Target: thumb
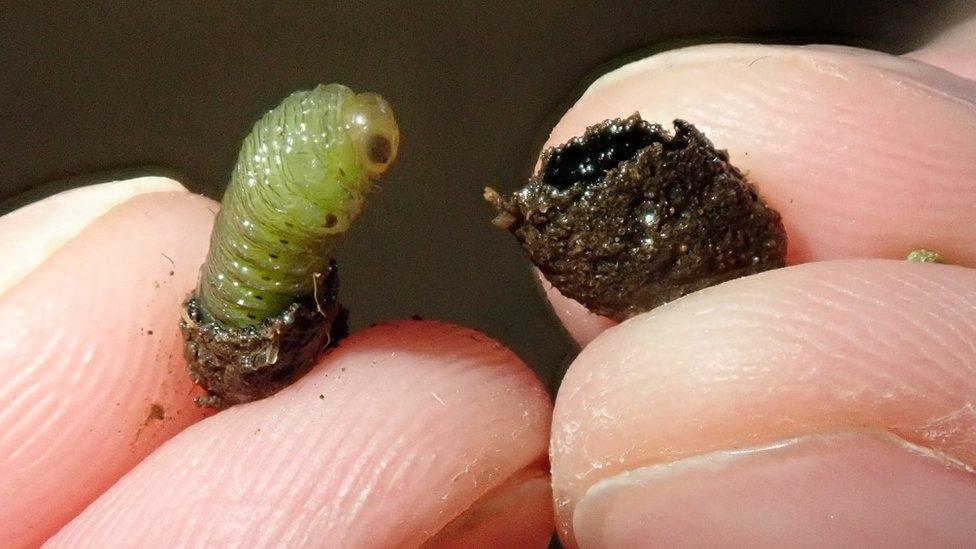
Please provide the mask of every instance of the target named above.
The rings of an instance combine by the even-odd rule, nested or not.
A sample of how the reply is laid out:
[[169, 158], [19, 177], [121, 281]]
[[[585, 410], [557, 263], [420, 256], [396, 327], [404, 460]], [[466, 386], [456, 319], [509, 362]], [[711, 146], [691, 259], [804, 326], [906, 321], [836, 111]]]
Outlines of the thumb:
[[[726, 45], [694, 47], [661, 53], [623, 67], [598, 79], [556, 125], [545, 147], [564, 143], [597, 122], [638, 112], [646, 119], [667, 125], [676, 118], [687, 120], [705, 132], [718, 149], [727, 149], [732, 163], [743, 171], [767, 201], [781, 213], [788, 235], [788, 263], [859, 257], [904, 258], [908, 251], [921, 247], [937, 250], [953, 264], [976, 265], [976, 232], [970, 230], [971, 208], [976, 199], [976, 87], [969, 81], [915, 60], [850, 48]], [[582, 345], [610, 323], [550, 293], [556, 312]]]
[[703, 546], [971, 546], [976, 540], [975, 414], [976, 390], [976, 271], [960, 267], [880, 260], [814, 262], [742, 278], [692, 294], [611, 328], [584, 349], [566, 374], [555, 405], [551, 446], [554, 498], [563, 541], [570, 545], [628, 547], [641, 538], [648, 544]]
[[923, 61], [970, 79], [976, 79], [976, 17], [972, 17], [953, 26], [937, 35], [931, 42], [920, 49], [906, 56]]

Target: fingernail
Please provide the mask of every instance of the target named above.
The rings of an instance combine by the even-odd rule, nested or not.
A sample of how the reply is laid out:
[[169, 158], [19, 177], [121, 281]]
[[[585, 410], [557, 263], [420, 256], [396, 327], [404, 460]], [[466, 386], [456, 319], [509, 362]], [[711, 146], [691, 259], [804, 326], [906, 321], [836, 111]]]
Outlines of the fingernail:
[[588, 490], [574, 511], [574, 530], [579, 547], [718, 546], [972, 546], [976, 541], [976, 477], [960, 464], [882, 431], [862, 430], [800, 437], [756, 448], [716, 452], [679, 461], [631, 470], [598, 482]]

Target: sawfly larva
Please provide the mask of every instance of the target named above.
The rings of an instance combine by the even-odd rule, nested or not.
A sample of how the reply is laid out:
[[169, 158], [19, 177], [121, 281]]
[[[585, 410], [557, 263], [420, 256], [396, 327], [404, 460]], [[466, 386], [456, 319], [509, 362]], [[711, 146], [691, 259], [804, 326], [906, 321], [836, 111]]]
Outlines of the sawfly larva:
[[268, 396], [295, 380], [310, 367], [320, 350], [327, 344], [339, 307], [336, 297], [337, 279], [331, 256], [336, 245], [360, 212], [368, 192], [397, 156], [399, 131], [390, 105], [376, 93], [357, 93], [337, 83], [293, 94], [259, 120], [245, 140], [215, 222], [209, 250], [197, 290], [185, 301], [181, 323], [191, 378], [208, 390], [208, 395], [197, 401], [219, 408]]
[[293, 94], [259, 120], [244, 142], [218, 215], [199, 287], [201, 304], [211, 316], [232, 327], [255, 325], [287, 308], [297, 298], [314, 292], [315, 276], [327, 272], [332, 250], [362, 209], [364, 198], [374, 180], [384, 173], [396, 156], [399, 134], [390, 104], [374, 93], [355, 93], [344, 85], [332, 84]]

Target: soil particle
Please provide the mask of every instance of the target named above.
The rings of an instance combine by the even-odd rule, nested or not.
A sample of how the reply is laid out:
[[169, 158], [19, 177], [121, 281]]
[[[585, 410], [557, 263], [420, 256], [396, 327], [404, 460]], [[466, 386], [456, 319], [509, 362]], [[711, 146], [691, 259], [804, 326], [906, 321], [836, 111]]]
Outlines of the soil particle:
[[165, 412], [164, 408], [160, 405], [156, 403], [152, 403], [148, 414], [147, 421], [152, 420], [163, 420], [165, 417]]
[[584, 135], [544, 152], [539, 172], [521, 189], [506, 198], [489, 188], [484, 196], [498, 211], [493, 223], [515, 234], [535, 265], [560, 292], [584, 304], [591, 311], [620, 321], [710, 285], [785, 265], [787, 238], [779, 213], [767, 205], [739, 170], [730, 164], [726, 151], [716, 149], [703, 133], [687, 122], [676, 120], [674, 135], [634, 114], [630, 118], [609, 120], [587, 129]]
[[345, 321], [348, 315], [337, 302], [338, 280], [334, 262], [318, 295], [295, 303], [278, 315], [267, 320], [260, 325], [241, 328], [229, 327], [212, 318], [204, 312], [194, 292], [184, 303], [180, 327], [185, 339], [184, 352], [191, 378], [207, 390], [207, 395], [196, 399], [199, 405], [221, 408], [267, 397], [294, 382], [311, 368], [321, 351], [347, 333]]
[[929, 250], [920, 248], [911, 251], [905, 259], [910, 262], [931, 263], [942, 263], [943, 261], [940, 255], [936, 252]]

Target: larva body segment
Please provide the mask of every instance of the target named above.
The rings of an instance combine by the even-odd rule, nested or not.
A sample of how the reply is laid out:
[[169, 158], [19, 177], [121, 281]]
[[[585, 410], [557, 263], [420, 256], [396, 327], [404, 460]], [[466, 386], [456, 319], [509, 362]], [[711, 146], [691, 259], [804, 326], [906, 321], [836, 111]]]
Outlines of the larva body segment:
[[239, 327], [256, 324], [288, 307], [297, 297], [314, 293], [317, 274], [325, 273], [335, 244], [361, 210], [364, 197], [371, 184], [343, 127], [341, 108], [343, 102], [354, 95], [350, 89], [336, 83], [309, 91], [294, 93], [260, 119], [244, 142], [212, 234], [210, 250], [200, 284], [200, 299], [208, 313], [225, 324]]

